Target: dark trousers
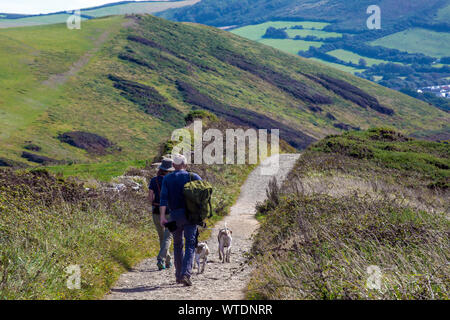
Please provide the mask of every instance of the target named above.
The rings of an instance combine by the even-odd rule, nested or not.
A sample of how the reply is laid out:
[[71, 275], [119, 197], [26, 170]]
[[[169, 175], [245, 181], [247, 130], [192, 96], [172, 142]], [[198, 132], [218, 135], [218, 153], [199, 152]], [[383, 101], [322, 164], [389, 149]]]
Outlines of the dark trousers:
[[[177, 210], [171, 211], [170, 215], [171, 221], [176, 221], [177, 229], [173, 232], [174, 244], [174, 261], [176, 272], [176, 279], [180, 281], [183, 276], [191, 277], [196, 241], [197, 229], [197, 225], [189, 223], [186, 218], [184, 209]], [[185, 241], [184, 248], [184, 253], [183, 251], [183, 235]]]

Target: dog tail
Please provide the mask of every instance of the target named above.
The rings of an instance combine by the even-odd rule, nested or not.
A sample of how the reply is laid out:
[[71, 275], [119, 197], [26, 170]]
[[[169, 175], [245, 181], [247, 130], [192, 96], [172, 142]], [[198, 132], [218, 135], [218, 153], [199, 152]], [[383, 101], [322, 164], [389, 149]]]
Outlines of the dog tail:
[[227, 223], [226, 221], [224, 225], [225, 225], [225, 230], [228, 230]]

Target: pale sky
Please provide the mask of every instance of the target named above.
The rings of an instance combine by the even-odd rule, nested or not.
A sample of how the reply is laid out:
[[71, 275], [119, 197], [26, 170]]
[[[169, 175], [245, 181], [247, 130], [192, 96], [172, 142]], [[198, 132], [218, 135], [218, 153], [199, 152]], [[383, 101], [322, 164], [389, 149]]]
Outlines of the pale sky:
[[119, 2], [123, 0], [53, 0], [0, 0], [0, 13], [12, 13], [31, 14], [50, 13], [54, 12], [78, 9], [90, 7], [116, 2]]

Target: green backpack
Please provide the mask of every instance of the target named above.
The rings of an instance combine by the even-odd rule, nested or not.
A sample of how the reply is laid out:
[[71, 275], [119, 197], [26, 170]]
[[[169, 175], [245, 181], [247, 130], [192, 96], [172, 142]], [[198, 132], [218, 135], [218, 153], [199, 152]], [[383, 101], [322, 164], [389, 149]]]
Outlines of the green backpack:
[[184, 185], [183, 193], [185, 198], [186, 212], [186, 216], [189, 222], [193, 224], [200, 225], [204, 225], [204, 219], [212, 217], [212, 209], [211, 198], [213, 190], [212, 186], [208, 182], [201, 180], [193, 180], [193, 174], [189, 173], [190, 181]]

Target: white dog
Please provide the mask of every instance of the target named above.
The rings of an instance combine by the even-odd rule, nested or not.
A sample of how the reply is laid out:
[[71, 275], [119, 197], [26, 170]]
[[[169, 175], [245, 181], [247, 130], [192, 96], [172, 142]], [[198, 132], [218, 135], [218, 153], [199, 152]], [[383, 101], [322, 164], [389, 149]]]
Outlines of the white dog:
[[[207, 261], [207, 258], [209, 253], [209, 249], [206, 241], [204, 242], [199, 242], [195, 250], [195, 258], [194, 269], [197, 264], [198, 271], [197, 274], [202, 273], [204, 272]], [[202, 267], [200, 270], [200, 263], [202, 263]]]
[[228, 262], [229, 263], [230, 262], [230, 258], [232, 241], [232, 231], [228, 228], [226, 223], [225, 222], [225, 227], [219, 230], [218, 236], [219, 248], [219, 259], [222, 260], [222, 263]]

